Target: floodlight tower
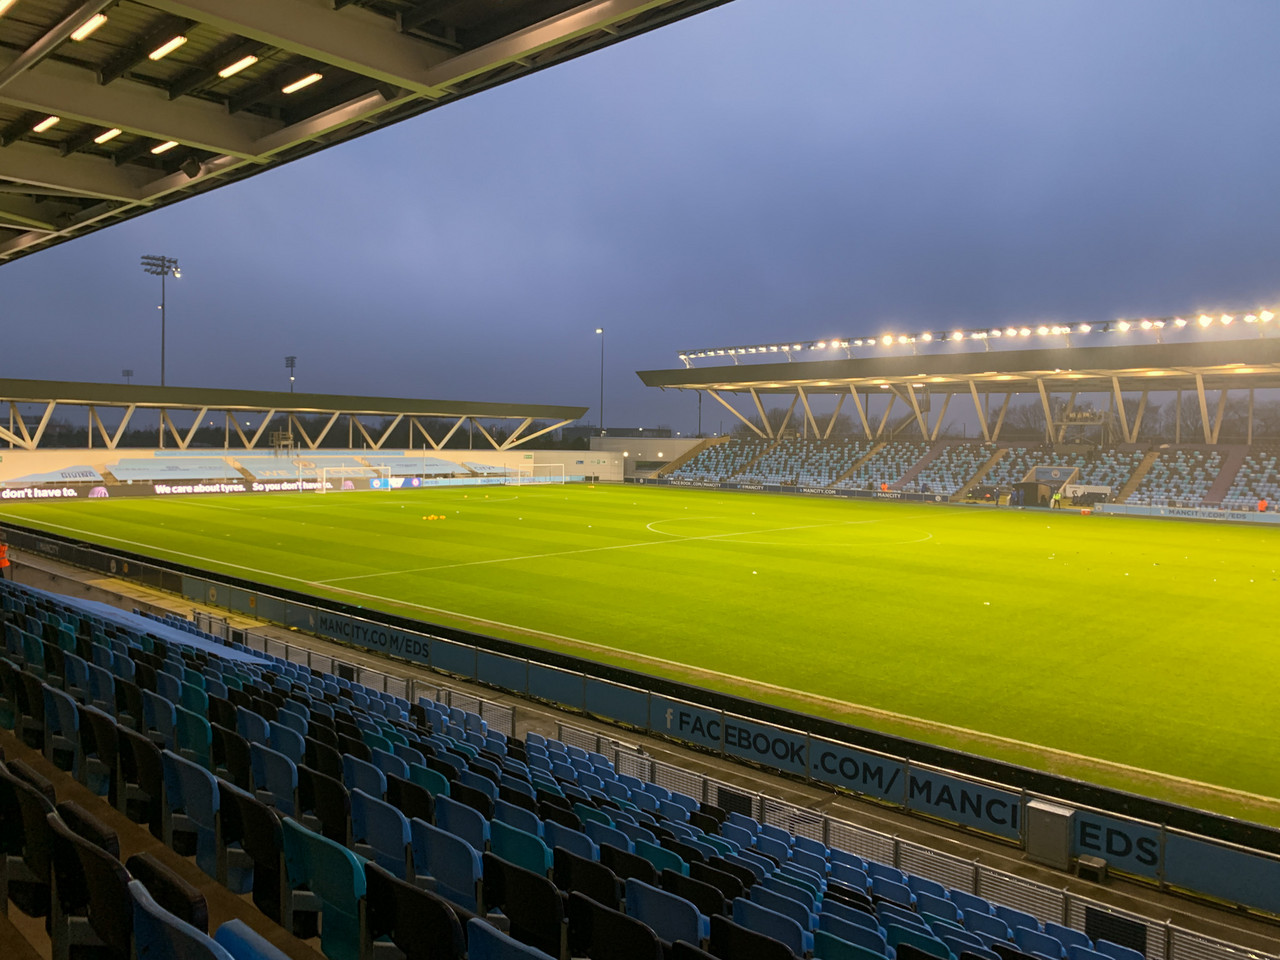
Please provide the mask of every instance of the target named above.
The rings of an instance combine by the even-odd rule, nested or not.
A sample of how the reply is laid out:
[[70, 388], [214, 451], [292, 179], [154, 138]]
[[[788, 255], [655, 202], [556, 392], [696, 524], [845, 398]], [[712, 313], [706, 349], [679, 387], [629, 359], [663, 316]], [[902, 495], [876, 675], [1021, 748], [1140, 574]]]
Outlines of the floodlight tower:
[[294, 391], [295, 373], [297, 356], [289, 355], [284, 358], [285, 367], [289, 372], [290, 389], [291, 395]]
[[604, 331], [602, 327], [597, 327], [594, 332], [600, 336], [601, 357], [600, 358], [600, 394], [599, 407], [600, 429], [600, 437], [605, 435], [603, 399], [604, 395]]
[[165, 280], [170, 274], [176, 279], [182, 277], [177, 259], [159, 255], [142, 255], [140, 264], [146, 273], [160, 276], [162, 283], [162, 300], [159, 306], [162, 320], [161, 353], [161, 387], [165, 386], [166, 321], [165, 298]]

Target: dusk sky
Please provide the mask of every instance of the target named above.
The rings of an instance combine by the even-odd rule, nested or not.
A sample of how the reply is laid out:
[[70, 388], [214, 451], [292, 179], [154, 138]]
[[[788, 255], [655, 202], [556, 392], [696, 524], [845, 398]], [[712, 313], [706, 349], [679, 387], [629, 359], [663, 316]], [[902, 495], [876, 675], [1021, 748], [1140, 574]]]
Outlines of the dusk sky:
[[169, 284], [167, 380], [171, 385], [287, 389], [284, 355], [298, 355], [298, 389], [323, 392], [588, 405], [595, 423], [600, 371], [597, 325], [606, 328], [606, 424], [694, 429], [696, 397], [646, 390], [634, 371], [677, 366], [681, 349], [1034, 320], [1090, 320], [1252, 307], [1280, 302], [1280, 67], [1280, 4], [1272, 0], [740, 0], [263, 174], [0, 268], [0, 377], [116, 381], [127, 366], [141, 383], [159, 383], [159, 281], [139, 268], [142, 253], [179, 257], [184, 277]]

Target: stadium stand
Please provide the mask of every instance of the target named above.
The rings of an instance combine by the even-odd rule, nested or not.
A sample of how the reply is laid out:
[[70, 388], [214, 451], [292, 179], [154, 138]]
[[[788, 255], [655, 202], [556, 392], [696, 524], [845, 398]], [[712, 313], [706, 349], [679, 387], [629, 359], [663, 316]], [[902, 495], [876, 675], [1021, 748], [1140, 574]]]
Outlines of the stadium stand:
[[453, 461], [427, 456], [418, 456], [409, 451], [398, 456], [386, 454], [367, 455], [362, 458], [370, 467], [385, 469], [391, 477], [416, 476], [430, 477], [435, 476], [450, 476], [467, 472], [465, 468]]
[[[571, 742], [528, 733], [523, 740], [492, 730], [480, 714], [424, 697], [416, 702], [212, 637], [182, 618], [145, 616], [0, 580], [5, 647], [0, 664], [0, 720], [5, 728], [195, 862], [224, 888], [248, 894], [270, 919], [305, 933], [318, 914], [320, 950], [332, 960], [367, 958], [376, 936], [409, 946], [413, 929], [438, 931], [438, 956], [504, 956], [569, 958], [571, 944], [593, 944], [602, 930], [623, 930], [655, 959], [676, 940], [700, 957], [700, 946], [734, 943], [734, 956], [906, 957], [1023, 956], [1062, 960], [1072, 951], [1141, 960], [1143, 955], [1042, 917], [947, 886], [946, 880], [822, 842], [806, 834], [699, 801], [679, 790], [620, 772], [609, 758]], [[260, 938], [231, 920], [209, 936], [186, 883], [165, 883], [165, 872], [83, 839], [92, 818], [58, 804], [54, 786], [42, 793], [0, 761], [0, 811], [33, 811], [5, 822], [9, 905], [37, 916], [48, 897], [52, 848], [56, 907], [49, 927], [54, 957], [87, 929], [108, 945], [136, 941], [157, 956], [275, 957]], [[252, 795], [231, 783], [230, 753], [195, 749], [161, 723], [161, 702], [174, 711], [203, 702], [203, 714], [190, 710], [208, 746], [208, 714], [234, 723], [261, 761], [273, 752], [278, 771], [254, 770]], [[285, 757], [309, 758], [322, 742], [343, 747], [330, 813], [321, 817], [316, 784], [331, 779]], [[110, 696], [91, 695], [66, 666], [76, 657], [101, 666]], [[130, 762], [97, 764], [105, 755], [111, 731], [129, 747]], [[153, 709], [122, 709], [138, 686], [154, 699]], [[410, 792], [392, 783], [418, 784], [435, 797], [425, 805]], [[80, 697], [109, 708], [95, 724]], [[71, 882], [71, 863], [82, 865], [89, 887]], [[66, 700], [72, 708], [62, 714], [44, 705]]]
[[849, 470], [872, 446], [871, 442], [846, 439], [830, 441], [784, 438], [751, 465], [734, 476], [737, 481], [771, 484], [826, 487], [837, 477]]
[[1266, 500], [1273, 510], [1280, 505], [1280, 444], [1256, 445], [1245, 455], [1243, 463], [1221, 503], [1225, 509], [1256, 510], [1260, 500]]
[[189, 481], [240, 480], [243, 476], [224, 458], [206, 456], [202, 457], [188, 457], [122, 458], [111, 466], [109, 472], [111, 477], [122, 483], [141, 482], [151, 483], [158, 482]]
[[883, 483], [893, 490], [914, 464], [928, 453], [930, 445], [922, 441], [897, 441], [885, 444], [831, 486], [841, 489], [877, 489]]
[[323, 468], [343, 468], [351, 471], [352, 476], [375, 476], [377, 471], [353, 455], [313, 455], [309, 453], [281, 456], [266, 454], [240, 454], [235, 457], [237, 463], [256, 480], [305, 479], [316, 479]]
[[937, 493], [950, 496], [960, 491], [992, 456], [993, 451], [990, 445], [974, 442], [947, 443], [934, 459], [917, 474], [913, 484], [921, 493]]
[[756, 438], [744, 439], [735, 439], [708, 448], [670, 474], [671, 478], [704, 481], [725, 481], [742, 471], [768, 450], [771, 441]]
[[1216, 450], [1178, 448], [1174, 450], [1162, 451], [1160, 456], [1151, 466], [1135, 490], [1126, 500], [1131, 503], [1159, 506], [1195, 506], [1201, 503], [1216, 478], [1222, 462], [1222, 453]]

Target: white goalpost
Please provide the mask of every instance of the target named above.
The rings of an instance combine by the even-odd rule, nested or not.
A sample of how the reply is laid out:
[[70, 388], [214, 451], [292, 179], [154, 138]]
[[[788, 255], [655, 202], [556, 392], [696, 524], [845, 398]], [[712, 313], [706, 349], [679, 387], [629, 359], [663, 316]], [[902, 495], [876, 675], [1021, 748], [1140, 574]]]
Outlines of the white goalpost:
[[[392, 489], [390, 478], [390, 469], [384, 466], [358, 467], [344, 466], [346, 467], [321, 467], [315, 487], [311, 492], [322, 494], [329, 492], [339, 492], [345, 489], [356, 489], [353, 481], [349, 487], [342, 481], [356, 478], [369, 479], [371, 488], [388, 491]], [[371, 471], [376, 474], [376, 477], [368, 477]], [[307, 490], [304, 479], [302, 489]]]
[[516, 473], [510, 482], [517, 485], [565, 484], [564, 464], [560, 463], [520, 465], [516, 467]]

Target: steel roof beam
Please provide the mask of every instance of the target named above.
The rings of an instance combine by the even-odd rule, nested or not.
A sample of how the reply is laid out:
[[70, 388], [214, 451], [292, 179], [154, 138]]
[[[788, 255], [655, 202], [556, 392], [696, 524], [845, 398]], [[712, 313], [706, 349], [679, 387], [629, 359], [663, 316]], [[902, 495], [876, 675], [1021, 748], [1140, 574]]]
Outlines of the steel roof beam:
[[4, 88], [15, 79], [41, 62], [72, 34], [84, 22], [110, 5], [116, 0], [88, 0], [67, 16], [3, 68], [0, 72], [0, 89]]
[[336, 11], [324, 0], [275, 0], [270, 4], [254, 0], [148, 0], [149, 6], [312, 59], [413, 90], [420, 95], [439, 97], [442, 93], [431, 80], [428, 71], [449, 59], [451, 52], [400, 33], [394, 20], [355, 7]]
[[50, 152], [40, 146], [19, 142], [0, 152], [0, 178], [41, 187], [51, 188], [80, 196], [129, 202], [140, 199], [143, 194], [145, 171], [131, 171], [114, 168], [110, 161], [88, 156], [69, 156], [50, 163]]
[[230, 117], [222, 106], [194, 98], [172, 103], [163, 90], [136, 83], [115, 83], [108, 86], [96, 85], [86, 71], [66, 64], [51, 62], [29, 71], [0, 90], [0, 101], [28, 110], [92, 124], [106, 129], [115, 127], [159, 141], [173, 140], [188, 146], [245, 159], [259, 159], [254, 143], [281, 126], [279, 122], [257, 117]]

